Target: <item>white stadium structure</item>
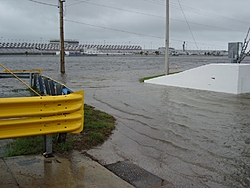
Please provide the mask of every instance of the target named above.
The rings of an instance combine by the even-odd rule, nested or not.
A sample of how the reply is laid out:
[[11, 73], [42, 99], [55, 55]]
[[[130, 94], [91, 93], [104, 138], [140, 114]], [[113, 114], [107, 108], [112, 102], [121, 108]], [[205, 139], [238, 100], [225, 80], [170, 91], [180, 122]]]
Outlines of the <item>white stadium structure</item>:
[[[79, 44], [79, 41], [70, 40], [66, 40], [68, 41], [65, 41], [65, 52], [68, 53], [72, 52], [77, 53], [89, 52], [94, 53], [123, 53], [121, 54], [128, 53], [139, 53], [142, 49], [142, 47], [138, 45], [107, 45], [85, 44]], [[0, 54], [9, 53], [13, 54], [14, 53], [56, 53], [60, 51], [60, 44], [59, 40], [52, 40], [48, 43], [29, 43], [25, 42], [19, 43], [1, 42], [0, 45]]]

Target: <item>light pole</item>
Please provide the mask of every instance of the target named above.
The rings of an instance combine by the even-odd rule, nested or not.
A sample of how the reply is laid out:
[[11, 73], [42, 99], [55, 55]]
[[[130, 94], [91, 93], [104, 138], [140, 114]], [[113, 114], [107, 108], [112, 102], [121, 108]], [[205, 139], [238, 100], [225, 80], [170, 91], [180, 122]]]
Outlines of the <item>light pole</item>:
[[168, 75], [169, 73], [169, 0], [166, 0], [166, 33], [165, 48], [165, 74]]

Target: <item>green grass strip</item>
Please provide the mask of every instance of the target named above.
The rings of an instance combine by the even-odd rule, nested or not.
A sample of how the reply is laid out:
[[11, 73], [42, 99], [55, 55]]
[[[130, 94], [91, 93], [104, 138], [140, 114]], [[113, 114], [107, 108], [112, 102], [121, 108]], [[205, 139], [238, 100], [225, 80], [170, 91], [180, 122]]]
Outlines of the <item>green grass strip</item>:
[[[147, 80], [159, 77], [164, 76], [165, 76], [165, 74], [161, 74], [159, 75], [158, 75], [146, 77], [139, 79], [140, 84], [141, 83], [145, 81], [146, 80]], [[169, 73], [169, 75], [179, 73], [183, 71], [179, 71], [177, 72], [173, 72]]]

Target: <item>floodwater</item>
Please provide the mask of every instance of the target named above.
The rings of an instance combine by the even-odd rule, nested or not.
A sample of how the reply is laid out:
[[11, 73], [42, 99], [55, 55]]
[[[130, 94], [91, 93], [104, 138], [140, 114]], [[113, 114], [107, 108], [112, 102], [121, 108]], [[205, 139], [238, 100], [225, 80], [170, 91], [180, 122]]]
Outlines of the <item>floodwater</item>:
[[[59, 57], [47, 56], [1, 56], [0, 63], [10, 69], [29, 69], [42, 68], [44, 74], [64, 83], [73, 90], [85, 89], [85, 103], [89, 104], [112, 115], [116, 118], [116, 129], [110, 139], [100, 146], [87, 152], [96, 158], [103, 164], [110, 164], [118, 161], [129, 160], [156, 175], [172, 183], [177, 187], [250, 187], [250, 94], [237, 95], [173, 87], [139, 83], [140, 78], [164, 73], [164, 57], [150, 56], [122, 56], [66, 57], [66, 75], [61, 75], [59, 69]], [[175, 71], [176, 66], [180, 70], [188, 69], [211, 63], [227, 63], [231, 61], [226, 57], [186, 56], [170, 57], [170, 71]], [[4, 96], [13, 88], [25, 88], [13, 79], [0, 79], [0, 96]], [[244, 61], [250, 64], [250, 57]]]

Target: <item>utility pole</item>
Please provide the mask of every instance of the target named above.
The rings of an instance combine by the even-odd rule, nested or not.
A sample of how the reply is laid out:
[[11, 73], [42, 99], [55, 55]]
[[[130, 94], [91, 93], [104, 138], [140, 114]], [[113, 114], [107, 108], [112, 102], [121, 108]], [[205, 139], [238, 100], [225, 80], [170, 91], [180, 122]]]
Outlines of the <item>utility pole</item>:
[[168, 75], [169, 73], [169, 0], [166, 0], [166, 32], [165, 47], [165, 74]]
[[64, 0], [59, 0], [60, 8], [60, 48], [61, 46], [60, 53], [60, 67], [61, 73], [63, 73], [64, 75], [65, 71], [65, 57], [64, 42], [64, 26], [63, 11], [63, 3], [66, 1]]

